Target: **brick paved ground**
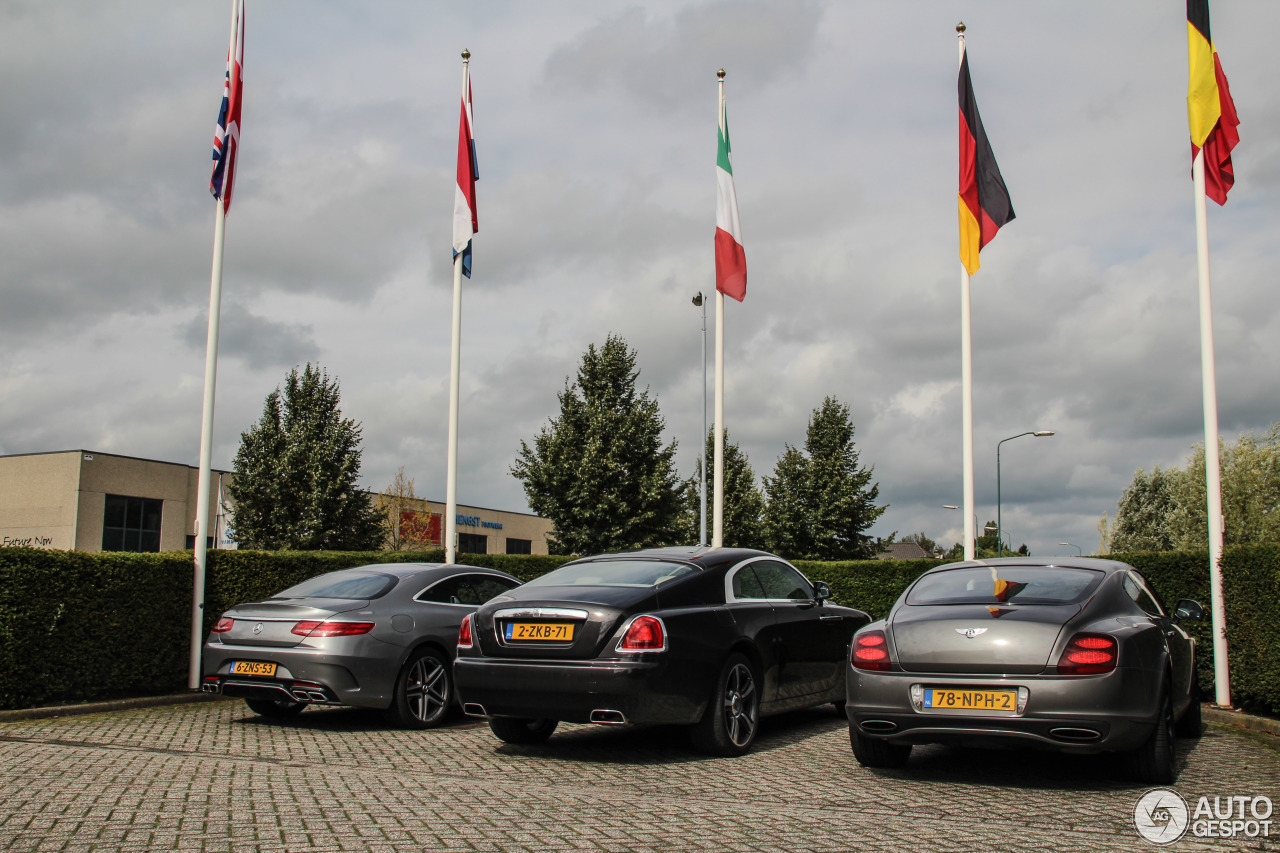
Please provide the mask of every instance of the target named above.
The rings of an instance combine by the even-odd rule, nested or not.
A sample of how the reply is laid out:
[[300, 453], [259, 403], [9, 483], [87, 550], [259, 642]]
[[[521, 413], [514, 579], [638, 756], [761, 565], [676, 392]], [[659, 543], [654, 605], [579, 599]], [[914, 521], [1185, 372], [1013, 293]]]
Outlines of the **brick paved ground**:
[[[707, 759], [690, 750], [680, 730], [623, 731], [593, 727], [562, 727], [548, 744], [534, 748], [502, 745], [483, 724], [465, 720], [427, 733], [386, 729], [377, 714], [344, 709], [310, 710], [285, 725], [256, 718], [238, 701], [0, 724], [0, 850], [5, 851], [328, 851], [746, 851], [794, 853], [801, 851], [1156, 850], [1137, 836], [1130, 815], [1142, 788], [1113, 780], [1114, 768], [1108, 759], [1020, 752], [986, 753], [936, 747], [918, 748], [904, 771], [867, 771], [853, 762], [845, 724], [828, 708], [768, 720], [754, 752], [740, 759]], [[1181, 776], [1176, 787], [1192, 804], [1201, 795], [1269, 795], [1280, 804], [1280, 754], [1255, 740], [1212, 726], [1201, 741], [1180, 741]], [[1280, 824], [1269, 843], [1183, 840], [1171, 850], [1280, 849]]]

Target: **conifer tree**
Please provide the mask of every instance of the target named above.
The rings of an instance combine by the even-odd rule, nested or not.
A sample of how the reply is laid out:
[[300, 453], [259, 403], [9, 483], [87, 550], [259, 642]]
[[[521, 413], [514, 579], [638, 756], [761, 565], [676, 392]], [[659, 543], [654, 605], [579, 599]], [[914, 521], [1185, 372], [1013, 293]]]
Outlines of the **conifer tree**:
[[765, 535], [771, 549], [787, 558], [826, 560], [871, 559], [874, 555], [874, 540], [864, 532], [880, 517], [888, 506], [875, 506], [879, 483], [870, 483], [874, 468], [861, 468], [853, 439], [854, 431], [849, 407], [828, 396], [821, 407], [812, 412], [803, 453], [788, 444], [778, 461], [773, 478], [765, 477]]
[[648, 389], [636, 392], [636, 354], [621, 337], [610, 334], [602, 348], [590, 344], [581, 361], [576, 379], [559, 394], [560, 414], [543, 427], [531, 445], [524, 442], [510, 473], [522, 481], [531, 509], [555, 525], [549, 543], [553, 553], [586, 554], [671, 544], [675, 539], [681, 497], [673, 462], [677, 442], [662, 445], [664, 421]]
[[[724, 471], [723, 542], [725, 546], [763, 549], [765, 545], [763, 522], [764, 502], [748, 458], [737, 443], [731, 442], [727, 430], [724, 441]], [[680, 519], [678, 541], [685, 544], [694, 544], [698, 542], [701, 525], [701, 504], [700, 481], [702, 462], [700, 458], [696, 463], [694, 475], [683, 484], [683, 509]], [[707, 490], [707, 535], [709, 543], [712, 534], [714, 498], [714, 429], [708, 431], [704, 457], [708, 461]]]
[[235, 477], [228, 489], [235, 503], [236, 538], [240, 547], [270, 550], [368, 550], [380, 547], [386, 535], [385, 516], [372, 505], [369, 494], [357, 486], [361, 461], [361, 425], [341, 416], [339, 384], [320, 368], [307, 364], [302, 373], [293, 368], [283, 386], [268, 394], [260, 421], [243, 434], [234, 462]]

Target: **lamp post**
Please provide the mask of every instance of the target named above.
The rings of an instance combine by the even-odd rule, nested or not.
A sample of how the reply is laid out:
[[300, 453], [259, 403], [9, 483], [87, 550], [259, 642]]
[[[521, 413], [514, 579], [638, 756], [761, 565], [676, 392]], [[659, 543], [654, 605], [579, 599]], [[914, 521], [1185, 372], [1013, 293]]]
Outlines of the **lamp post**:
[[707, 409], [706, 309], [703, 295], [700, 290], [692, 299], [692, 305], [701, 308], [702, 356], [703, 377], [702, 382], [702, 430], [698, 445], [700, 449], [701, 460], [700, 491], [701, 508], [700, 521], [700, 545], [704, 547], [707, 543], [706, 463]]
[[1080, 546], [1064, 541], [1057, 544], [1071, 547], [1076, 548], [1077, 552], [1077, 556], [1082, 556], [1082, 549]]
[[[977, 518], [976, 513], [973, 517], [973, 527], [975, 542], [978, 536], [977, 529], [978, 531]], [[959, 510], [962, 508], [957, 505], [942, 505], [942, 508], [953, 510]], [[965, 522], [962, 521], [962, 527]], [[962, 540], [964, 535], [962, 532]]]
[[1055, 432], [1051, 430], [1036, 430], [1023, 432], [1001, 440], [997, 444], [997, 536], [998, 556], [1002, 556], [1003, 543], [1002, 536], [1001, 495], [1000, 447], [1003, 443], [1023, 436], [1046, 437], [1054, 436]]

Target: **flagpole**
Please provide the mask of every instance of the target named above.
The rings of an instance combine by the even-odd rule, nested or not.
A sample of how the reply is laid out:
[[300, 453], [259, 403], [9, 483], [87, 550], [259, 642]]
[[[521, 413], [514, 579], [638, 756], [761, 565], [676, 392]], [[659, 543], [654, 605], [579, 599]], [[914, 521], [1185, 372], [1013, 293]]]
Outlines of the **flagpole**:
[[[972, 361], [971, 300], [970, 275], [962, 263], [961, 274], [962, 353], [962, 417], [963, 525], [964, 529], [963, 544], [965, 561], [976, 559], [975, 530], [970, 528], [968, 520], [975, 517], [973, 429]], [[962, 21], [956, 27], [958, 40], [959, 64], [963, 65], [965, 50], [965, 26]]]
[[1224, 539], [1216, 384], [1210, 277], [1204, 161], [1204, 148], [1200, 148], [1193, 162], [1198, 270], [1205, 445], [1206, 485], [1210, 562], [1210, 588], [1216, 704], [1223, 707], [1231, 707], [1228, 651], [1225, 632], [1225, 608], [1221, 568]]
[[[208, 321], [201, 440], [199, 458], [196, 516], [193, 549], [193, 592], [190, 637], [188, 688], [194, 691], [200, 688], [205, 588], [207, 569], [207, 531], [209, 527], [209, 507], [212, 445], [225, 227], [227, 184], [233, 176], [229, 173], [225, 175], [221, 195], [216, 201], [215, 226]], [[238, 1], [232, 0], [228, 58], [228, 74], [235, 73]], [[230, 153], [224, 149], [224, 157]]]
[[[450, 387], [450, 403], [446, 492], [445, 545], [445, 558], [447, 563], [456, 563], [457, 474], [460, 378], [460, 352], [463, 266], [464, 253], [460, 251], [454, 257], [453, 274], [452, 337]], [[463, 50], [462, 103], [466, 104], [470, 51]]]
[[[717, 287], [716, 292], [716, 340], [715, 363], [714, 439], [713, 462], [713, 524], [711, 548], [723, 548], [723, 511], [724, 495], [723, 480], [724, 424], [724, 294]], [[717, 123], [724, 112], [724, 68], [717, 71], [718, 85], [718, 102]]]

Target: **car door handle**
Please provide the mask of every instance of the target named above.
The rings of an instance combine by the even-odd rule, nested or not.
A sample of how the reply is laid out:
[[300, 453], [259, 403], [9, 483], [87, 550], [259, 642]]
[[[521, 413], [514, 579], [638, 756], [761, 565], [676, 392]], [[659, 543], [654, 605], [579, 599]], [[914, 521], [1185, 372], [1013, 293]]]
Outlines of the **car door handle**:
[[824, 615], [820, 617], [820, 621], [837, 621], [843, 619], [843, 617], [839, 615]]

